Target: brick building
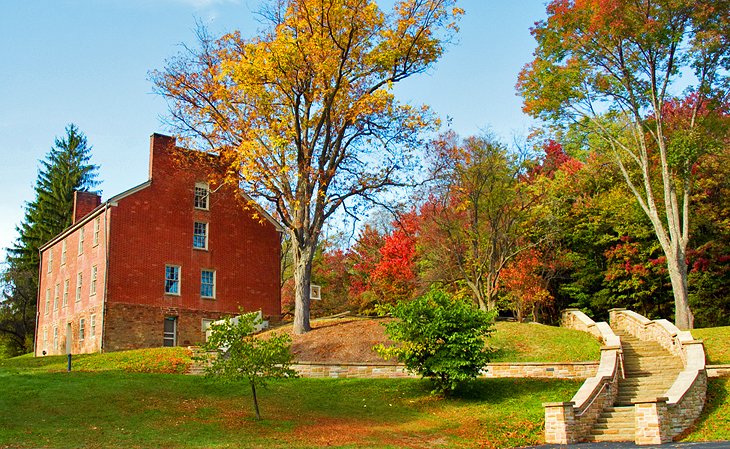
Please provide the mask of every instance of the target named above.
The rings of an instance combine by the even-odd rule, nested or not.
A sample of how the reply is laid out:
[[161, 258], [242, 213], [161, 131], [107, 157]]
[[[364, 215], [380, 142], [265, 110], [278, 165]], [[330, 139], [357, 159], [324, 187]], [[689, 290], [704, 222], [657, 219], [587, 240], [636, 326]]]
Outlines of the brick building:
[[187, 152], [176, 147], [174, 138], [155, 134], [151, 136], [149, 180], [102, 203], [99, 196], [86, 192], [76, 192], [72, 225], [42, 247], [35, 341], [35, 355], [66, 354], [67, 346], [74, 354], [151, 347], [197, 344], [203, 340], [205, 327], [213, 320], [238, 313], [240, 307], [247, 311], [261, 310], [264, 316], [278, 318], [280, 314], [280, 226], [263, 211], [245, 207], [241, 191], [226, 186], [220, 187], [210, 180], [217, 158], [213, 155], [192, 160], [182, 156]]

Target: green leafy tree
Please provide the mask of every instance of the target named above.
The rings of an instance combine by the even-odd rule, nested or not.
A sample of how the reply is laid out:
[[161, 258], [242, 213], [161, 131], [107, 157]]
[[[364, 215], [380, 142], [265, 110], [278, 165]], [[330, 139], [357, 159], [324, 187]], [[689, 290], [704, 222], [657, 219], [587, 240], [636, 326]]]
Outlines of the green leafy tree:
[[261, 322], [257, 313], [245, 313], [236, 318], [227, 317], [221, 322], [210, 325], [211, 334], [202, 348], [206, 351], [202, 359], [207, 362], [206, 375], [217, 378], [224, 382], [232, 382], [249, 381], [256, 418], [261, 419], [257, 395], [257, 386], [265, 387], [271, 379], [296, 377], [297, 373], [290, 368], [292, 356], [290, 351], [291, 339], [287, 334], [273, 334], [262, 339], [254, 335], [255, 326]]
[[485, 339], [492, 330], [493, 313], [482, 311], [469, 302], [453, 298], [445, 292], [433, 288], [426, 294], [410, 301], [401, 301], [394, 305], [386, 305], [381, 308], [381, 313], [391, 315], [397, 319], [384, 324], [387, 334], [397, 344], [389, 347], [380, 345], [375, 348], [385, 359], [394, 357], [406, 365], [409, 370], [420, 374], [424, 377], [432, 378], [435, 387], [433, 392], [448, 395], [461, 382], [476, 378], [480, 371], [489, 360], [490, 351], [485, 344]]
[[[714, 142], [708, 138], [708, 127], [713, 127], [713, 110], [726, 94], [730, 64], [730, 2], [709, 0], [553, 0], [547, 5], [548, 18], [537, 23], [532, 32], [538, 43], [534, 60], [522, 70], [518, 87], [524, 99], [524, 111], [560, 126], [577, 124], [593, 137], [598, 149], [612, 156], [619, 168], [626, 184], [650, 222], [664, 253], [674, 295], [676, 325], [684, 330], [693, 326], [693, 316], [689, 307], [687, 281], [687, 250], [692, 214], [691, 199], [694, 183], [693, 166], [702, 154], [713, 150]], [[677, 91], [678, 80], [683, 75], [681, 86], [688, 86], [684, 93]], [[678, 103], [684, 113], [675, 115]]]

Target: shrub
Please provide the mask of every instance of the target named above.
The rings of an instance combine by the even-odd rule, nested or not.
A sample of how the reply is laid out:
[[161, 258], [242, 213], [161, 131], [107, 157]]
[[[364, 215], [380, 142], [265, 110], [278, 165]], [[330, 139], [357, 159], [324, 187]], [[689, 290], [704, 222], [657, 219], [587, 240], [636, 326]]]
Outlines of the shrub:
[[384, 324], [386, 332], [396, 345], [388, 347], [380, 345], [375, 348], [385, 359], [395, 357], [406, 365], [407, 369], [432, 379], [434, 383], [434, 393], [449, 395], [460, 382], [475, 378], [489, 360], [490, 351], [485, 344], [485, 339], [492, 330], [493, 314], [479, 310], [472, 303], [453, 298], [441, 290], [435, 289], [416, 299], [382, 307], [381, 313], [391, 315], [398, 319]]

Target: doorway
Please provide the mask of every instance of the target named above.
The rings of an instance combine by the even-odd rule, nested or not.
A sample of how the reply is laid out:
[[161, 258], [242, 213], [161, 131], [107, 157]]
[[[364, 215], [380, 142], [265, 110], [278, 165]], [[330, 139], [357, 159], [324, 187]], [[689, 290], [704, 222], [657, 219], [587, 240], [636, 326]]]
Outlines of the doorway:
[[164, 347], [172, 347], [176, 346], [177, 321], [177, 317], [165, 317], [164, 321], [163, 344]]

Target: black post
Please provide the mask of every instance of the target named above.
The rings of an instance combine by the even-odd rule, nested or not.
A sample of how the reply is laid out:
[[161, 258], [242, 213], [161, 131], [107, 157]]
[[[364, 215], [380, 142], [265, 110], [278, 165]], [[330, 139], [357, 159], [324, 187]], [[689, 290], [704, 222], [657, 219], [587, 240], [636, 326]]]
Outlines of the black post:
[[70, 372], [71, 372], [72, 368], [72, 355], [70, 352], [68, 355], [68, 364], [67, 371]]

